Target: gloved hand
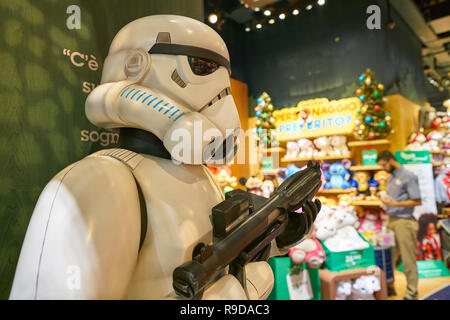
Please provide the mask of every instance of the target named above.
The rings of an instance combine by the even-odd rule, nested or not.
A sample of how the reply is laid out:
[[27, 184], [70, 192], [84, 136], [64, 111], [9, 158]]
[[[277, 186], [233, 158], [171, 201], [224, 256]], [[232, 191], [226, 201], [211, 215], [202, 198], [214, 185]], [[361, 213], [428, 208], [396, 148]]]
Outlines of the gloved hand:
[[302, 241], [306, 237], [304, 236], [311, 232], [315, 219], [321, 208], [321, 203], [317, 198], [313, 201], [307, 201], [302, 207], [302, 213], [293, 212], [289, 212], [288, 217], [288, 223], [285, 229], [276, 239], [277, 246], [281, 249], [285, 249], [296, 245]]

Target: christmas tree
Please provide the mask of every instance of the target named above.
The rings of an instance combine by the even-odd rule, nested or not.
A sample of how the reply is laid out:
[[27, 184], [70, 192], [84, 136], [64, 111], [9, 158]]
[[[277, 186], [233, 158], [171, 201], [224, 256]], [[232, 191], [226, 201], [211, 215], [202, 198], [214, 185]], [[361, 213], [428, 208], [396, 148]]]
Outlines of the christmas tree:
[[256, 123], [257, 136], [258, 144], [261, 145], [261, 141], [263, 146], [269, 148], [275, 145], [275, 137], [273, 136], [276, 128], [274, 123], [275, 121], [272, 115], [274, 107], [272, 105], [270, 96], [264, 91], [257, 100], [258, 105], [255, 108], [257, 118]]
[[391, 118], [389, 113], [384, 110], [384, 105], [387, 99], [383, 97], [384, 91], [384, 86], [376, 82], [373, 72], [368, 68], [366, 72], [358, 78], [361, 84], [361, 88], [357, 89], [356, 94], [359, 98], [362, 104], [355, 121], [354, 134], [355, 137], [361, 140], [382, 138], [391, 133]]

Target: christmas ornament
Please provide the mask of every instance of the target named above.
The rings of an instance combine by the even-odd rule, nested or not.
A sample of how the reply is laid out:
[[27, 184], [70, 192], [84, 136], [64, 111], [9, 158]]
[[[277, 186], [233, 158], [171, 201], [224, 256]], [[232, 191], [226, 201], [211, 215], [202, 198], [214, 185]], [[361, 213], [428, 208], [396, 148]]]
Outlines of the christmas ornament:
[[370, 78], [366, 78], [364, 82], [367, 86], [370, 86], [371, 82], [371, 79]]
[[366, 116], [365, 118], [365, 122], [368, 123], [372, 122], [372, 118], [370, 116]]
[[366, 113], [368, 109], [368, 106], [366, 105], [364, 105], [361, 110], [363, 112], [361, 113]]
[[267, 121], [264, 125], [265, 128], [269, 128], [270, 125]]
[[257, 112], [259, 111], [259, 107], [255, 107], [254, 109], [256, 113]]
[[374, 108], [375, 111], [379, 111], [380, 110], [380, 106], [379, 105], [375, 105]]
[[386, 121], [390, 121], [391, 119], [391, 117], [390, 116], [386, 116], [385, 119]]
[[380, 91], [383, 91], [384, 89], [384, 85], [382, 84], [378, 84], [378, 86], [377, 86]]
[[263, 119], [266, 120], [268, 116], [267, 115], [265, 112], [262, 116]]
[[262, 124], [261, 120], [257, 119], [256, 122], [256, 126], [258, 126], [258, 127], [262, 125]]
[[268, 107], [269, 111], [273, 111], [273, 106], [271, 103]]
[[359, 125], [360, 124], [360, 120], [356, 119], [355, 121], [355, 125]]
[[258, 135], [259, 134], [263, 133], [262, 132], [262, 128], [257, 128]]
[[261, 111], [257, 111], [256, 114], [257, 117], [260, 117], [261, 115]]
[[359, 78], [359, 82], [363, 82], [365, 77], [363, 76], [365, 75], [361, 75]]
[[362, 96], [359, 96], [360, 101], [363, 102], [365, 100], [365, 96], [364, 95], [360, 95]]
[[359, 96], [360, 96], [362, 92], [361, 89], [357, 89], [356, 91], [356, 95]]
[[272, 116], [269, 121], [271, 121], [269, 122], [273, 124], [275, 120]]
[[380, 95], [381, 94], [377, 91], [375, 91], [373, 95], [374, 95], [375, 98], [378, 98]]
[[370, 132], [368, 136], [370, 138], [368, 139], [373, 139], [375, 136], [374, 132]]
[[379, 125], [380, 128], [384, 128], [386, 125], [386, 123], [385, 122], [381, 122]]

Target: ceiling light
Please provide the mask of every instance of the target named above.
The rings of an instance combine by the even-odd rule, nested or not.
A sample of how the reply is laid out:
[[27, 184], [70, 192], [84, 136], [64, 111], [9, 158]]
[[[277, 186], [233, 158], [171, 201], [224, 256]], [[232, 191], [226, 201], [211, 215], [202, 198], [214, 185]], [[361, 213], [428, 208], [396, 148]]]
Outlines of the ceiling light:
[[286, 16], [284, 13], [282, 13], [279, 15], [279, 19], [284, 20]]
[[258, 8], [257, 6], [254, 10], [255, 12], [259, 12], [260, 10], [259, 6]]
[[257, 29], [261, 29], [262, 27], [262, 26], [259, 22], [256, 26]]
[[312, 5], [310, 4], [309, 3], [306, 7], [306, 10], [311, 10], [312, 9]]
[[322, 6], [323, 5], [325, 4], [325, 0], [318, 0], [318, 4]]
[[292, 13], [294, 15], [298, 15], [300, 11], [298, 9], [294, 9]]
[[245, 30], [246, 32], [250, 32], [251, 28], [249, 27], [245, 27]]
[[215, 24], [218, 20], [218, 18], [217, 14], [213, 13], [209, 15], [208, 18], [208, 19], [211, 24]]
[[270, 24], [274, 24], [275, 23], [275, 19], [271, 18], [273, 19], [271, 19], [267, 22]]
[[271, 15], [271, 11], [269, 10], [265, 10], [264, 13], [265, 16], [270, 16]]

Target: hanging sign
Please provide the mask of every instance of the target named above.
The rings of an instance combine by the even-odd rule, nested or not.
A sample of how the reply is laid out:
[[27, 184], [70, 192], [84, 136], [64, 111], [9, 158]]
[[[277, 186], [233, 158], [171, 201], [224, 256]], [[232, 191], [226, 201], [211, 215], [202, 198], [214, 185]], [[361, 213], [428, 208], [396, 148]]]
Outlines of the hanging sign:
[[326, 135], [345, 135], [353, 133], [354, 124], [361, 102], [357, 97], [343, 99], [330, 101], [326, 98], [313, 99], [299, 102], [297, 106], [274, 111], [273, 115], [277, 129], [277, 138], [281, 141], [293, 140], [303, 138], [308, 138]]

